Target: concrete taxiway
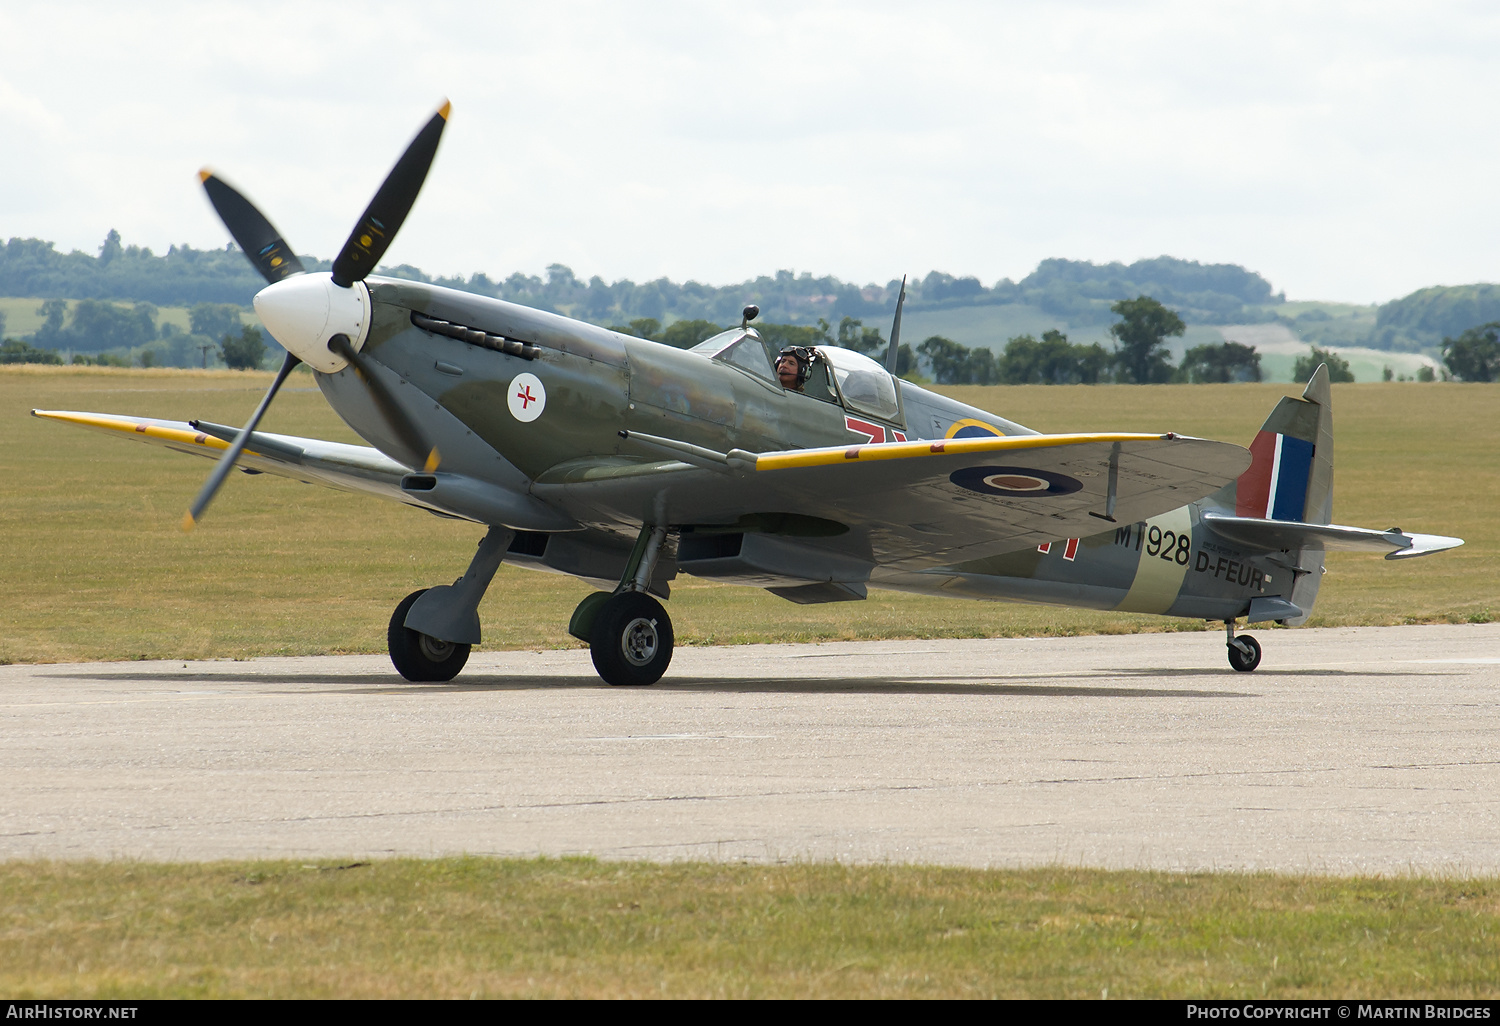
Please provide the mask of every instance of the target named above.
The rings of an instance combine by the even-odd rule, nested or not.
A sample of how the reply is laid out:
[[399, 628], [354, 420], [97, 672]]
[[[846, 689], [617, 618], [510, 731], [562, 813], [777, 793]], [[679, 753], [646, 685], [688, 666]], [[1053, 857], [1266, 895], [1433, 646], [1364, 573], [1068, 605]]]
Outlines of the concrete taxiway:
[[678, 650], [667, 680], [649, 689], [611, 689], [595, 678], [586, 651], [477, 653], [460, 679], [448, 685], [405, 685], [382, 656], [0, 667], [0, 857], [191, 859], [452, 854], [590, 854], [607, 858], [920, 862], [1005, 867], [1044, 864], [1173, 869], [1500, 873], [1500, 625], [1255, 631], [1267, 653], [1255, 674], [1229, 671], [1221, 638], [1211, 634], [766, 646]]

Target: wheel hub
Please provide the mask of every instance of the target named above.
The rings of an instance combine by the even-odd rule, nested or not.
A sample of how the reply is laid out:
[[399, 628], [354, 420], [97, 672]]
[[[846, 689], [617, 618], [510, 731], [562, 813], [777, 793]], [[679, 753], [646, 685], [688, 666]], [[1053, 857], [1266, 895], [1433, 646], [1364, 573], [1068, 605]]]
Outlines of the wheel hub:
[[421, 653], [427, 659], [433, 662], [438, 663], [445, 661], [451, 656], [454, 650], [454, 643], [437, 639], [425, 634], [418, 633], [418, 642]]
[[622, 634], [621, 643], [624, 656], [633, 666], [645, 666], [650, 663], [657, 653], [659, 642], [656, 620], [639, 617], [629, 621]]

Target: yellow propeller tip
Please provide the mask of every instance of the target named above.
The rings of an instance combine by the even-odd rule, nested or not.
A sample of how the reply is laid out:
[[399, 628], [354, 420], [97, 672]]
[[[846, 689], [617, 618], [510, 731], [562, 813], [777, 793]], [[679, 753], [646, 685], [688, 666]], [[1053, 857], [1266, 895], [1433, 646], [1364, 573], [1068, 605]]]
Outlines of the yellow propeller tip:
[[435, 446], [430, 452], [424, 465], [424, 472], [430, 473], [436, 470], [440, 464], [440, 454]]
[[200, 182], [206, 182], [209, 178], [213, 177], [213, 173], [211, 169], [207, 167], [204, 167], [199, 170], [198, 175]]
[[189, 510], [184, 515], [180, 524], [181, 530], [185, 533], [190, 533], [197, 524]]
[[451, 102], [445, 99], [445, 100], [437, 112], [438, 116], [442, 117], [445, 121], [448, 119], [451, 108]]

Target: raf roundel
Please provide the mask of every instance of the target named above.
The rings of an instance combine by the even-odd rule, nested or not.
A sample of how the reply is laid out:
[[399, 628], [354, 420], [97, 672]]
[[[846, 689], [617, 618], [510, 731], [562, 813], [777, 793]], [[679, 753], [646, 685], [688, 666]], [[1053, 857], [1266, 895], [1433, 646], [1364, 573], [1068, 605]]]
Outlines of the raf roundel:
[[980, 466], [962, 469], [950, 475], [950, 480], [959, 487], [982, 494], [1010, 497], [1033, 497], [1063, 495], [1081, 490], [1082, 482], [1062, 474], [1027, 468], [1004, 466]]
[[544, 410], [546, 402], [545, 389], [538, 377], [530, 373], [521, 373], [514, 378], [509, 387], [508, 406], [512, 415], [519, 421], [528, 423], [537, 419]]

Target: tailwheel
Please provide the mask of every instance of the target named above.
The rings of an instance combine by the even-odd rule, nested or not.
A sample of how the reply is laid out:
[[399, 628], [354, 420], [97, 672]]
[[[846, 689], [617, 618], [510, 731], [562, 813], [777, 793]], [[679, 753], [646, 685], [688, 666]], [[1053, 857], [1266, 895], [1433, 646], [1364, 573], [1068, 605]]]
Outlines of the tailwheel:
[[421, 589], [409, 595], [398, 604], [388, 625], [388, 649], [393, 664], [402, 677], [411, 682], [445, 682], [451, 680], [462, 670], [470, 654], [471, 645], [444, 641], [405, 627], [405, 621], [411, 607], [427, 589]]
[[1237, 635], [1227, 645], [1228, 661], [1233, 669], [1240, 672], [1249, 672], [1255, 670], [1261, 661], [1262, 653], [1261, 647], [1256, 639], [1249, 635]]
[[644, 592], [624, 591], [611, 596], [598, 609], [593, 622], [590, 641], [592, 659], [597, 671], [607, 684], [617, 686], [639, 686], [652, 684], [661, 678], [671, 661], [674, 637], [670, 619], [661, 604]]

